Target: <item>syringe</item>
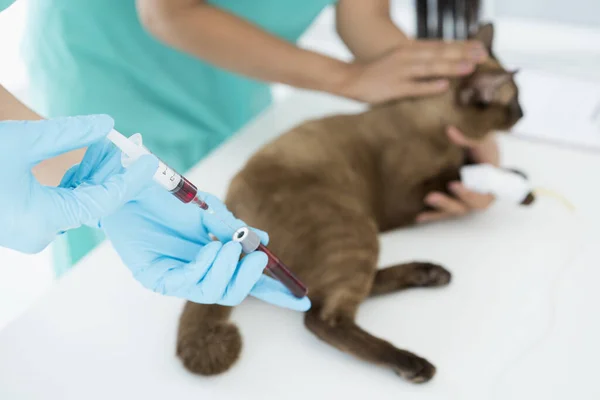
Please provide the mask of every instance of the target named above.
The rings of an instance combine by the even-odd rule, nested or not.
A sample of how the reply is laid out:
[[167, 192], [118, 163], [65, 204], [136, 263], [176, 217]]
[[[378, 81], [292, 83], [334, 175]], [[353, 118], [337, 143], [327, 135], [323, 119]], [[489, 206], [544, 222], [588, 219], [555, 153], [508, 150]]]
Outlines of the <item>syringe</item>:
[[[267, 247], [260, 243], [259, 236], [247, 227], [239, 229], [233, 233], [232, 239], [241, 243], [243, 252], [247, 254], [257, 250], [264, 252], [268, 258], [268, 263], [265, 269], [272, 277], [278, 280], [296, 297], [303, 298], [308, 291], [305, 285], [295, 277], [292, 273]], [[193, 203], [207, 212], [214, 213], [207, 203], [199, 197], [197, 187], [184, 177], [159, 159], [159, 166], [153, 177], [155, 181], [172, 194], [183, 203]], [[130, 163], [136, 160], [143, 155], [153, 154], [141, 144], [141, 136], [137, 135], [127, 138], [114, 129], [106, 137], [122, 151]]]
[[[209, 209], [208, 204], [198, 197], [198, 189], [191, 182], [171, 168], [159, 159], [159, 166], [154, 176], [154, 180], [178, 199], [184, 203], [193, 203], [205, 210]], [[129, 162], [133, 162], [142, 156], [151, 154], [151, 152], [140, 143], [135, 143], [134, 139], [142, 139], [139, 135], [128, 139], [116, 130], [112, 130], [107, 137], [114, 144], [126, 155]]]

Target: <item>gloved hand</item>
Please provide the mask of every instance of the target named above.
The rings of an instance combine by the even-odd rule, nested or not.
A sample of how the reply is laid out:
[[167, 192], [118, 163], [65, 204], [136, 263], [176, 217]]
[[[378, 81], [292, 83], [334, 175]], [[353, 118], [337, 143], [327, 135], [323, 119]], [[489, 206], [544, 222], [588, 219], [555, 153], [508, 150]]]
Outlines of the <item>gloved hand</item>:
[[[267, 255], [258, 251], [247, 255], [240, 261], [241, 244], [231, 241], [234, 230], [246, 225], [241, 221], [236, 219], [215, 196], [200, 193], [215, 214], [210, 214], [191, 204], [183, 204], [157, 184], [153, 184], [142, 192], [135, 200], [128, 203], [115, 213], [101, 220], [100, 224], [121, 258], [137, 280], [149, 289], [162, 294], [181, 298], [200, 303], [233, 306], [239, 304], [249, 295], [279, 306], [301, 311], [310, 309], [309, 298], [297, 299], [280, 283], [262, 273], [267, 263]], [[67, 186], [85, 181], [93, 184], [120, 169], [120, 153], [100, 144], [89, 150], [80, 167], [62, 183]], [[268, 244], [268, 235], [257, 229], [264, 245]], [[219, 241], [210, 240], [209, 233], [213, 234]]]
[[[59, 233], [94, 221], [113, 212], [149, 184], [152, 176], [157, 167], [157, 160], [153, 157], [143, 157], [124, 173], [107, 175], [97, 181], [95, 185], [78, 185], [67, 188], [42, 186], [33, 176], [31, 169], [41, 161], [94, 143], [106, 136], [113, 126], [113, 121], [110, 117], [98, 115], [55, 119], [42, 121], [12, 121], [0, 122], [0, 183], [3, 193], [0, 197], [0, 246], [8, 247], [26, 253], [35, 253], [44, 249]], [[89, 165], [88, 169], [93, 170], [93, 165]]]

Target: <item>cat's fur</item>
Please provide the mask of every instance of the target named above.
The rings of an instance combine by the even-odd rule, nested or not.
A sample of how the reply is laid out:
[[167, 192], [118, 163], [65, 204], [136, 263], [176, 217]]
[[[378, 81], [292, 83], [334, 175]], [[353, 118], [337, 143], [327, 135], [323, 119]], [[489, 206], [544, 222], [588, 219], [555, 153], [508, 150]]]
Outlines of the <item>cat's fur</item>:
[[[459, 169], [466, 161], [464, 150], [450, 143], [445, 132], [448, 125], [454, 125], [471, 138], [483, 138], [489, 131], [509, 129], [522, 115], [518, 101], [518, 91], [511, 75], [493, 57], [467, 78], [453, 80], [451, 91], [435, 97], [404, 100], [373, 108], [357, 115], [338, 115], [304, 123], [270, 143], [251, 158], [245, 167], [232, 181], [226, 203], [235, 215], [250, 225], [268, 231], [271, 239], [269, 246], [308, 287], [312, 306], [305, 316], [305, 325], [320, 339], [343, 351], [393, 370], [412, 382], [425, 382], [435, 374], [435, 368], [428, 361], [366, 332], [355, 323], [355, 312], [366, 298], [414, 287], [442, 286], [449, 283], [451, 274], [440, 266], [418, 261], [377, 270], [378, 250], [378, 233], [412, 223], [420, 212], [425, 211], [424, 196], [433, 191], [445, 191], [449, 182], [459, 178]], [[224, 372], [237, 360], [241, 349], [241, 337], [237, 328], [229, 319], [231, 308], [214, 305], [203, 305], [188, 302], [181, 316], [176, 353], [191, 372], [208, 375]], [[488, 24], [477, 35], [491, 49], [493, 30]]]

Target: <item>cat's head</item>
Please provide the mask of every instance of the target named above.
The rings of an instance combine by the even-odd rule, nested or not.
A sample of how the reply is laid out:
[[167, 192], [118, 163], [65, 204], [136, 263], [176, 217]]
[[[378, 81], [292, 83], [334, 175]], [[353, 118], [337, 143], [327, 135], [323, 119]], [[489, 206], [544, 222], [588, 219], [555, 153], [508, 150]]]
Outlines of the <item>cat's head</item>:
[[494, 56], [493, 49], [494, 29], [492, 23], [481, 26], [473, 38], [482, 42], [487, 49], [490, 55], [487, 61], [479, 65], [472, 74], [456, 81], [453, 85], [455, 100], [455, 116], [458, 120], [456, 125], [468, 136], [472, 138], [479, 138], [491, 131], [497, 130], [508, 131], [523, 117], [523, 112], [519, 102], [519, 95], [518, 88], [514, 80], [515, 71], [507, 71]]

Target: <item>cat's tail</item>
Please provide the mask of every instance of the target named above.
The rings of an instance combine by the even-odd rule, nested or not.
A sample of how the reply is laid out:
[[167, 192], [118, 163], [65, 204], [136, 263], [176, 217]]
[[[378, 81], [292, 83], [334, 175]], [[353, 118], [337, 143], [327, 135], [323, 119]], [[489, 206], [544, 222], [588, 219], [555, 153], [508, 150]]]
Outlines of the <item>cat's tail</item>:
[[238, 327], [228, 320], [233, 308], [217, 305], [210, 305], [187, 302], [180, 318], [177, 341], [177, 355], [189, 371], [202, 375], [215, 375], [227, 371], [237, 360], [241, 351], [242, 342]]

